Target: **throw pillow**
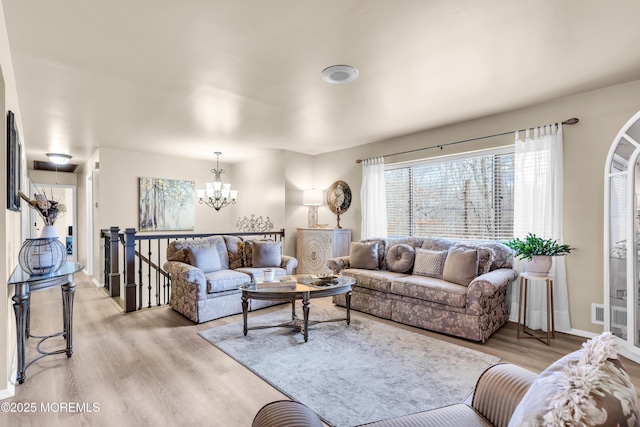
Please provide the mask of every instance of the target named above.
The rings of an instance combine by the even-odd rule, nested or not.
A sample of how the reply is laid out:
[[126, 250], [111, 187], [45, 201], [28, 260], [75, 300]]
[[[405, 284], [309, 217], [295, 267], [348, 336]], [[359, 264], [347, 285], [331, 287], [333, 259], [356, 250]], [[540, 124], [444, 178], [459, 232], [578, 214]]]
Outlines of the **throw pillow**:
[[252, 259], [252, 267], [275, 267], [281, 265], [281, 242], [255, 241], [253, 242]]
[[478, 276], [489, 272], [496, 255], [495, 250], [487, 246], [471, 243], [459, 243], [454, 246], [469, 249], [474, 249], [478, 251], [478, 269], [477, 274]]
[[411, 246], [404, 244], [398, 244], [390, 247], [387, 253], [386, 257], [387, 269], [393, 272], [404, 273], [409, 271], [413, 267], [415, 255], [415, 251]]
[[472, 280], [476, 277], [478, 269], [478, 251], [474, 249], [469, 249], [457, 246], [452, 246], [448, 251], [444, 266], [442, 278], [446, 281], [458, 284], [464, 286], [468, 286]]
[[189, 239], [187, 240], [177, 240], [170, 243], [167, 248], [167, 260], [172, 261], [177, 261], [185, 263], [190, 264], [191, 255], [190, 254], [190, 248], [195, 247], [215, 246], [210, 242], [203, 239]]
[[434, 251], [426, 249], [416, 249], [416, 254], [413, 274], [437, 278], [442, 278], [445, 261], [447, 257], [447, 251]]
[[562, 358], [541, 373], [516, 408], [509, 423], [509, 427], [518, 426], [560, 426], [579, 425], [598, 426], [602, 425], [625, 426], [636, 426], [640, 424], [640, 411], [636, 391], [626, 371], [617, 357], [617, 345], [613, 336], [609, 331], [584, 343], [583, 348]]
[[378, 268], [378, 242], [352, 242], [350, 249], [350, 267], [355, 268], [368, 269], [373, 270]]
[[242, 252], [243, 250], [242, 259], [243, 267], [253, 267], [252, 263], [253, 261], [253, 244], [257, 241], [272, 242], [275, 240], [267, 239], [249, 239], [245, 240], [242, 246]]
[[190, 265], [201, 269], [204, 273], [208, 273], [221, 270], [221, 262], [217, 251], [214, 246], [206, 246], [200, 247], [194, 246], [189, 248]]
[[229, 260], [229, 269], [235, 270], [235, 269], [243, 267], [243, 256], [244, 248], [242, 238], [235, 236], [223, 236], [226, 244]]

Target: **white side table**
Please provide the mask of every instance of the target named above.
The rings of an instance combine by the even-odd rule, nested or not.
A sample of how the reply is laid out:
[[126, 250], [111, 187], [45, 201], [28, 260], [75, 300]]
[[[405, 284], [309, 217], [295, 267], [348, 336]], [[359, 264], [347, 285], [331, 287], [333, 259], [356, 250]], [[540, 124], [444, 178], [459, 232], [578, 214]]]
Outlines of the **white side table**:
[[[519, 314], [518, 312], [517, 338], [535, 338], [550, 346], [550, 340], [555, 338], [555, 325], [554, 312], [553, 289], [553, 277], [548, 275], [544, 276], [537, 276], [524, 272], [520, 274]], [[528, 330], [526, 325], [527, 313], [527, 299], [529, 282], [546, 282], [547, 308], [547, 328], [546, 335], [537, 335]], [[522, 335], [521, 332], [521, 325], [522, 327]], [[524, 296], [524, 305], [523, 303]]]

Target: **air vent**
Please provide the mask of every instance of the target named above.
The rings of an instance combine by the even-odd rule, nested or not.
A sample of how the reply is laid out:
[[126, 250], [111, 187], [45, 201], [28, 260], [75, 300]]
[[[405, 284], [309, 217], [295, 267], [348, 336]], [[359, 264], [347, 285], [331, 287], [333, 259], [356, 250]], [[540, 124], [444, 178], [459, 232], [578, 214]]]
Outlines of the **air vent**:
[[34, 169], [44, 171], [52, 171], [74, 173], [78, 165], [76, 164], [72, 164], [68, 163], [63, 165], [56, 164], [52, 162], [34, 161]]
[[[627, 324], [627, 307], [622, 307], [612, 306], [611, 309], [611, 326], [618, 328], [626, 328]], [[592, 323], [597, 324], [604, 325], [604, 308], [603, 304], [592, 303]]]
[[604, 306], [605, 305], [601, 304], [592, 303], [591, 308], [591, 314], [592, 312], [591, 319], [592, 323], [595, 324], [604, 325]]
[[613, 306], [615, 307], [611, 307], [611, 326], [618, 328], [626, 328], [627, 324], [627, 307], [619, 307]]

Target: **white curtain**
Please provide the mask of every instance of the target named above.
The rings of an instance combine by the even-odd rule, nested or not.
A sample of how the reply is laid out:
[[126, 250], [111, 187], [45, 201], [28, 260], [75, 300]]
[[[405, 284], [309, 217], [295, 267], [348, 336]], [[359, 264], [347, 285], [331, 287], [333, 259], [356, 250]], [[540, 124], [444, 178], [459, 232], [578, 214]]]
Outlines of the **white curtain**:
[[362, 216], [361, 237], [363, 239], [375, 237], [387, 238], [386, 192], [385, 194], [384, 157], [362, 160], [362, 172], [361, 201]]
[[[514, 232], [515, 237], [523, 238], [530, 232], [542, 238], [556, 240], [563, 245], [563, 229], [562, 225], [563, 211], [563, 151], [562, 124], [556, 124], [525, 131], [525, 141], [520, 140], [520, 132], [515, 133]], [[564, 256], [555, 256], [553, 260], [553, 266], [550, 273], [554, 279], [553, 293], [554, 301], [555, 329], [561, 331], [571, 330]], [[529, 282], [527, 314], [527, 326], [533, 329], [547, 330], [547, 320], [546, 287], [542, 281]], [[518, 306], [519, 280], [512, 285], [510, 320], [517, 321], [520, 307]], [[519, 271], [523, 271], [521, 261], [516, 261], [515, 268]]]

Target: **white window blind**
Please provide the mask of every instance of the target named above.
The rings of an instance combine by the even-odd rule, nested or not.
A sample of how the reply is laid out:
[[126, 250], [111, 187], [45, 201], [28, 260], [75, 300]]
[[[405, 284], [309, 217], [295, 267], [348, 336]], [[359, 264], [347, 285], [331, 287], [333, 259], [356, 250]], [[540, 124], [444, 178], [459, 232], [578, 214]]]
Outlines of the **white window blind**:
[[510, 239], [513, 235], [513, 208], [514, 156], [512, 148], [475, 153], [461, 157], [442, 158], [404, 165], [390, 165], [385, 172], [388, 230], [389, 236], [433, 236], [474, 239]]

